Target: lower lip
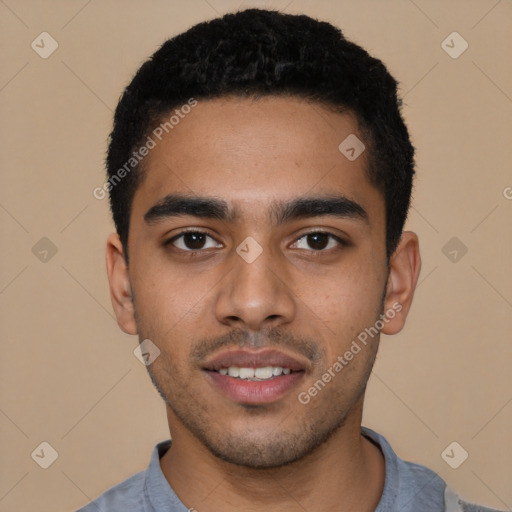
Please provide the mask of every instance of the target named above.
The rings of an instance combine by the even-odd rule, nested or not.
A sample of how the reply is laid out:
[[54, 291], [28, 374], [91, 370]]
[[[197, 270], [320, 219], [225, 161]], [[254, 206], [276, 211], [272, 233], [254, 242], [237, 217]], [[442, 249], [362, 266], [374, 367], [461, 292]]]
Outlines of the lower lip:
[[245, 404], [264, 404], [274, 402], [281, 398], [295, 386], [297, 385], [304, 375], [304, 371], [298, 372], [293, 372], [287, 375], [283, 375], [264, 381], [253, 381], [240, 379], [227, 376], [214, 371], [208, 371], [207, 373], [215, 386], [225, 395], [233, 401]]

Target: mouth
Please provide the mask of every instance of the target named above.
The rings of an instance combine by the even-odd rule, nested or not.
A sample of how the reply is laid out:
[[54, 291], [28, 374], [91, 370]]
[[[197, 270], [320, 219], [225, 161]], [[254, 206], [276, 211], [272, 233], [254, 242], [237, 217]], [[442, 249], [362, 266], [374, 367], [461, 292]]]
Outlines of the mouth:
[[304, 376], [308, 365], [299, 359], [275, 350], [268, 350], [256, 352], [241, 350], [235, 350], [222, 353], [206, 363], [203, 369], [209, 378], [215, 389], [230, 400], [242, 404], [266, 404], [277, 401], [292, 390]]
[[230, 368], [221, 368], [218, 372], [222, 375], [227, 375], [230, 377], [238, 379], [256, 381], [265, 381], [281, 375], [287, 375], [291, 373], [291, 369], [278, 366], [267, 366], [255, 368], [232, 366], [228, 367]]

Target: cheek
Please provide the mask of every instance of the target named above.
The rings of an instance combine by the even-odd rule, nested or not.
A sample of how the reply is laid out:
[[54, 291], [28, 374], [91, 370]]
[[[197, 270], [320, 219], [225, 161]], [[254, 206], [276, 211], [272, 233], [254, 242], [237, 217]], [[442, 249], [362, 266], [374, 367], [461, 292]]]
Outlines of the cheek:
[[208, 277], [208, 273], [184, 271], [179, 269], [173, 269], [164, 264], [148, 264], [145, 269], [134, 274], [132, 278], [132, 285], [136, 300], [136, 308], [140, 323], [149, 327], [161, 335], [167, 332], [184, 330], [192, 322], [197, 324], [204, 316], [205, 308], [209, 308], [208, 303], [210, 293], [215, 286], [216, 280]]
[[306, 279], [301, 285], [304, 302], [315, 311], [319, 318], [330, 324], [343, 326], [343, 333], [352, 326], [356, 327], [365, 323], [369, 318], [373, 321], [376, 314], [378, 314], [385, 285], [385, 280], [382, 272], [378, 272], [371, 266], [363, 263], [356, 263], [349, 268], [342, 268], [334, 270], [312, 282]]
[[[326, 346], [326, 357], [329, 364], [345, 354], [350, 349], [352, 342], [369, 328], [373, 326], [379, 317], [382, 295], [385, 285], [385, 276], [375, 271], [367, 264], [355, 264], [351, 271], [341, 271], [336, 275], [331, 275], [328, 279], [324, 278], [314, 286], [310, 286], [311, 291], [309, 298], [305, 301], [309, 309], [313, 310], [318, 320], [317, 324], [326, 328], [321, 330], [325, 332]], [[374, 344], [369, 342], [377, 337], [372, 337], [368, 342], [369, 348], [361, 344], [361, 350], [355, 358], [358, 364], [350, 363], [351, 371], [359, 367], [371, 354]], [[354, 352], [359, 349], [354, 345]]]

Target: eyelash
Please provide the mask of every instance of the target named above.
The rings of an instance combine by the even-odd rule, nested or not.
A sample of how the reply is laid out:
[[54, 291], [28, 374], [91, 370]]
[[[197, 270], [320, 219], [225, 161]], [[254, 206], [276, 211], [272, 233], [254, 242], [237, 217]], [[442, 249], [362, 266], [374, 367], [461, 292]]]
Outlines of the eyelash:
[[[350, 244], [345, 240], [334, 234], [328, 231], [319, 230], [315, 230], [303, 234], [294, 241], [294, 244], [300, 240], [308, 236], [317, 234], [326, 235], [333, 239], [342, 247], [346, 247]], [[164, 242], [163, 245], [166, 247], [174, 244], [172, 243], [189, 233], [193, 233], [205, 235], [213, 240], [217, 243], [219, 243], [215, 238], [207, 232], [198, 230], [189, 229], [180, 232]], [[203, 249], [193, 250], [195, 249], [184, 250], [175, 247], [175, 249], [183, 253], [188, 253], [189, 258], [200, 255]], [[319, 250], [309, 249], [308, 251], [315, 257], [322, 255], [324, 253], [329, 252], [333, 248], [325, 250], [326, 249]], [[301, 250], [307, 250], [306, 248]]]

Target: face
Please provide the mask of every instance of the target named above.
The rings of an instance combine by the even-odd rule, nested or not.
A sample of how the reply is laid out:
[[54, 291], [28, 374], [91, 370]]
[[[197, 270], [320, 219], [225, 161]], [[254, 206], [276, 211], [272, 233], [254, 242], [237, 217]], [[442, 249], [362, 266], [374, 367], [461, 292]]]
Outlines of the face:
[[359, 335], [376, 323], [395, 298], [386, 262], [384, 198], [367, 180], [365, 152], [352, 162], [339, 151], [338, 146], [351, 133], [361, 138], [352, 115], [335, 113], [297, 98], [269, 97], [257, 100], [228, 98], [202, 101], [152, 149], [145, 162], [145, 177], [133, 200], [129, 237], [129, 269], [125, 265], [118, 239], [113, 234], [108, 252], [111, 288], [118, 321], [123, 330], [153, 342], [161, 352], [147, 370], [166, 403], [173, 442], [198, 443], [223, 460], [251, 467], [276, 467], [299, 459], [312, 452], [346, 422], [359, 419], [365, 387], [375, 357], [379, 335], [370, 336], [349, 359], [345, 356]]

